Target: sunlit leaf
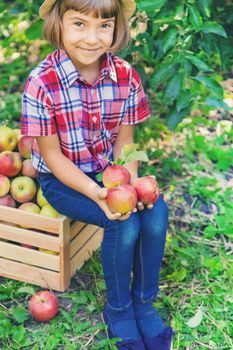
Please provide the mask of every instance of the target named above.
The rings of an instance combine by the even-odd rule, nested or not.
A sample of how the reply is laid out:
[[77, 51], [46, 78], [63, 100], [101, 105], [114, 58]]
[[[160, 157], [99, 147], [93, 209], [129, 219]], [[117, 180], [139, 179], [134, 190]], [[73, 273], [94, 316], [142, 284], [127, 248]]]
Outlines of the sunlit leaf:
[[195, 315], [196, 316], [194, 316], [188, 320], [186, 324], [191, 328], [195, 328], [200, 325], [201, 321], [202, 323], [203, 313], [201, 306], [200, 309], [199, 307]]

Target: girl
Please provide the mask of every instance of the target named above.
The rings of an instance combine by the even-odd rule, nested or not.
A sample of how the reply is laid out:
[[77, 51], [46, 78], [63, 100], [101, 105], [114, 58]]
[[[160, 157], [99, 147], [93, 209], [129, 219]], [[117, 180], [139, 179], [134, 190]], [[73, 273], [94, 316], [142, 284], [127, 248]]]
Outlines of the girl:
[[[106, 203], [107, 190], [96, 179], [96, 174], [104, 170], [108, 165], [106, 158], [113, 160], [119, 157], [123, 146], [133, 142], [134, 125], [143, 121], [149, 117], [148, 106], [138, 73], [126, 62], [112, 53], [128, 45], [129, 39], [129, 19], [135, 11], [135, 1], [129, 0], [45, 0], [40, 9], [40, 16], [45, 20], [44, 27], [45, 38], [58, 48], [33, 70], [27, 80], [23, 97], [22, 134], [35, 136], [32, 156], [33, 164], [39, 173], [39, 180], [45, 197], [57, 211], [74, 219], [103, 227], [104, 233], [101, 254], [104, 278], [107, 292], [107, 301], [103, 313], [103, 318], [108, 328], [109, 337], [121, 338], [117, 345], [118, 349], [126, 349], [169, 350], [173, 331], [170, 327], [166, 327], [153, 307], [152, 303], [158, 292], [159, 272], [164, 252], [168, 215], [167, 207], [161, 196], [154, 206], [145, 209], [142, 203], [138, 203], [138, 211], [123, 215], [111, 212]], [[134, 162], [127, 165], [134, 182], [138, 175], [138, 163]], [[131, 285], [131, 271], [133, 276]]]

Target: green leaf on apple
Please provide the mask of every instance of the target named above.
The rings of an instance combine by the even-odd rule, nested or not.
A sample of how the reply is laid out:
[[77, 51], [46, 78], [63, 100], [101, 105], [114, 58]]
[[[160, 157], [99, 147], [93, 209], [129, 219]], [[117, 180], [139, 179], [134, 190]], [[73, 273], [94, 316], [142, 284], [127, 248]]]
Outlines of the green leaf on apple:
[[[111, 165], [115, 164], [124, 166], [126, 164], [131, 162], [138, 161], [148, 162], [149, 160], [147, 155], [145, 151], [138, 151], [139, 144], [132, 143], [130, 144], [125, 144], [121, 151], [121, 156], [114, 161], [110, 161], [108, 160]], [[103, 172], [96, 174], [96, 178], [100, 183], [102, 180], [103, 176]]]
[[101, 172], [97, 174], [96, 177], [97, 181], [102, 182], [103, 174], [103, 172]]
[[122, 149], [120, 158], [116, 160], [117, 164], [125, 165], [126, 164], [135, 161], [141, 161], [148, 162], [148, 160], [149, 160], [145, 151], [138, 151], [139, 144], [132, 143], [130, 144], [126, 144]]

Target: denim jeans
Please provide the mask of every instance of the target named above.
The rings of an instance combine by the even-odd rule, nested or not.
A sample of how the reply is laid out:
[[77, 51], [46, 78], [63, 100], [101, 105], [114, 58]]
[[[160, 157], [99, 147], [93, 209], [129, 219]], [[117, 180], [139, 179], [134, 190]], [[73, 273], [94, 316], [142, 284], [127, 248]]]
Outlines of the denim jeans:
[[[104, 228], [104, 236], [101, 247], [101, 256], [104, 279], [106, 284], [107, 300], [108, 306], [115, 311], [127, 309], [134, 298], [144, 303], [153, 301], [159, 290], [159, 273], [164, 253], [168, 216], [168, 208], [161, 195], [158, 200], [154, 205], [153, 209], [145, 209], [140, 212], [132, 213], [128, 219], [124, 221], [117, 220], [111, 221], [107, 218], [105, 214], [95, 202], [82, 194], [66, 186], [51, 174], [40, 173], [39, 177], [39, 181], [42, 188], [43, 194], [48, 201], [58, 212], [71, 218], [82, 222], [96, 225], [100, 227]], [[87, 173], [88, 176], [98, 183], [94, 173]], [[103, 187], [102, 183], [98, 184]]]

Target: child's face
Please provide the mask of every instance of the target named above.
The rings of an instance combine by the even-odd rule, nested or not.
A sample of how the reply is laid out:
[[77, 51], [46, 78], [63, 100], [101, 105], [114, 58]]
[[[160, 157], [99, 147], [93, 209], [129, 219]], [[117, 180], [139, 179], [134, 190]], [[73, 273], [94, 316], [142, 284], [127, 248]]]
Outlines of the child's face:
[[64, 48], [78, 69], [89, 66], [94, 66], [99, 63], [100, 58], [111, 46], [113, 38], [115, 23], [115, 17], [108, 19], [96, 18], [82, 14], [73, 10], [69, 10], [64, 13], [62, 24], [62, 36]]

